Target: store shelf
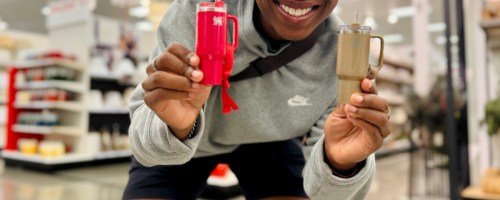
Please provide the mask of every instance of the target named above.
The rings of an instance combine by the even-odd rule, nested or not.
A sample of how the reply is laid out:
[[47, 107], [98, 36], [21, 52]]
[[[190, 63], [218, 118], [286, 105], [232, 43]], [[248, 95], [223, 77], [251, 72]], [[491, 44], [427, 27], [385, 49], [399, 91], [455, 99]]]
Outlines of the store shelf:
[[27, 61], [3, 64], [9, 66], [13, 66], [19, 69], [24, 69], [35, 68], [51, 66], [57, 66], [75, 70], [82, 71], [85, 69], [85, 66], [80, 63], [74, 61], [62, 59], [41, 59], [43, 60], [39, 60]]
[[121, 77], [115, 74], [105, 73], [91, 73], [90, 75], [91, 79], [100, 80], [116, 81], [120, 80]]
[[126, 108], [104, 108], [106, 109], [102, 109], [96, 110], [98, 109], [93, 109], [89, 110], [89, 113], [92, 114], [129, 114], [129, 110]]
[[7, 102], [6, 97], [0, 97], [0, 105], [5, 105]]
[[59, 81], [52, 80], [48, 81], [37, 81], [29, 82], [22, 84], [18, 84], [16, 85], [16, 89], [20, 90], [33, 89], [48, 89], [57, 88], [73, 92], [81, 93], [85, 90], [82, 84], [77, 82], [71, 81]]
[[461, 194], [462, 197], [468, 199], [481, 199], [496, 200], [500, 200], [500, 195], [498, 194], [492, 194], [483, 192], [482, 188], [478, 186], [469, 186], [462, 191]]
[[79, 112], [77, 111], [82, 111], [83, 106], [81, 103], [69, 102], [52, 102], [40, 101], [36, 101], [34, 102], [24, 103], [16, 102], [15, 101], [14, 106], [19, 109], [56, 109], [72, 111]]
[[68, 126], [43, 126], [25, 125], [21, 125], [17, 124], [12, 127], [13, 131], [22, 133], [41, 134], [43, 135], [50, 134], [73, 135], [81, 135], [83, 134], [83, 130], [81, 128]]
[[379, 75], [376, 79], [377, 82], [384, 82], [397, 84], [401, 84], [411, 86], [413, 84], [413, 80], [411, 79], [400, 79], [396, 78], [393, 76], [389, 76], [381, 74], [379, 74]]
[[131, 150], [118, 150], [116, 151], [100, 152], [96, 154], [94, 158], [97, 160], [110, 159], [119, 158], [123, 158], [130, 157], [132, 154]]
[[401, 139], [400, 140], [396, 140], [391, 142], [385, 143], [375, 154], [377, 158], [381, 158], [400, 153], [408, 152], [414, 148], [411, 144], [410, 141]]
[[484, 20], [480, 22], [481, 27], [484, 27], [482, 28], [487, 30], [489, 29], [500, 28], [500, 18], [495, 18], [497, 19]]
[[385, 65], [389, 65], [393, 67], [402, 69], [409, 70], [411, 72], [413, 72], [413, 64], [409, 62], [399, 61], [394, 60], [390, 59], [384, 59], [384, 63]]
[[63, 156], [54, 158], [45, 158], [39, 155], [27, 155], [17, 151], [12, 151], [4, 150], [1, 154], [3, 158], [18, 160], [35, 163], [50, 165], [63, 164], [81, 162], [90, 161], [94, 158], [90, 155], [86, 154], [67, 154]]

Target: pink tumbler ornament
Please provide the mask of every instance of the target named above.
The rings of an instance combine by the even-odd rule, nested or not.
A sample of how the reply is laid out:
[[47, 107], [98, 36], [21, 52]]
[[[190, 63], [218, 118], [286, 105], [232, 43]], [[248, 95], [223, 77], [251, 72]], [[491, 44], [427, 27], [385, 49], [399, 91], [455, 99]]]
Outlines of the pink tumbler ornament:
[[[235, 16], [227, 14], [227, 8], [225, 3], [221, 0], [217, 0], [214, 2], [202, 2], [197, 5], [196, 54], [201, 58], [200, 69], [204, 73], [204, 77], [200, 84], [211, 85], [222, 85], [222, 89], [223, 113], [229, 113], [231, 109], [235, 110], [239, 109], [227, 92], [230, 85], [228, 79], [231, 72], [234, 58], [234, 51], [236, 50], [238, 43], [238, 21]], [[227, 42], [228, 26], [228, 20], [233, 21], [232, 44]]]

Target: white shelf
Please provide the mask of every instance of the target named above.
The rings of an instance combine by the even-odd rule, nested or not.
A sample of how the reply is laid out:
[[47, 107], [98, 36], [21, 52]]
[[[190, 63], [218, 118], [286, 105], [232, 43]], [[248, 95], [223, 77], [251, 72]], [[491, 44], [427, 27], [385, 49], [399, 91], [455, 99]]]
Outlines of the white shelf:
[[389, 59], [384, 59], [384, 64], [387, 65], [398, 68], [409, 70], [411, 72], [413, 72], [413, 63], [406, 61], [400, 61]]
[[376, 79], [376, 81], [385, 82], [393, 83], [398, 84], [409, 85], [409, 86], [413, 85], [413, 80], [411, 79], [400, 79], [393, 77], [384, 75], [383, 73], [379, 73], [379, 75]]
[[41, 60], [26, 61], [4, 64], [4, 65], [8, 66], [12, 66], [17, 68], [20, 69], [24, 69], [35, 68], [51, 66], [57, 66], [71, 69], [81, 71], [85, 70], [85, 66], [82, 64], [74, 61], [62, 59], [43, 59]]
[[104, 152], [97, 153], [96, 155], [89, 154], [75, 153], [69, 153], [65, 155], [60, 157], [50, 158], [45, 158], [37, 154], [31, 155], [24, 154], [18, 151], [5, 150], [1, 152], [1, 157], [5, 158], [24, 161], [42, 164], [48, 165], [63, 164], [82, 162], [86, 162], [95, 160], [99, 160], [119, 158], [123, 158], [130, 157], [133, 153], [129, 150], [124, 150]]
[[65, 126], [43, 126], [25, 125], [21, 125], [17, 124], [13, 126], [13, 131], [22, 133], [41, 134], [43, 135], [50, 134], [73, 135], [82, 135], [83, 133], [83, 129], [77, 127]]
[[105, 108], [107, 109], [102, 109], [96, 110], [98, 109], [93, 109], [89, 110], [90, 114], [128, 114], [129, 112], [130, 111], [126, 108]]
[[107, 73], [91, 73], [90, 76], [92, 79], [103, 80], [117, 81], [120, 80], [121, 77], [115, 74]]
[[0, 105], [4, 105], [8, 102], [7, 101], [6, 97], [0, 97]]
[[386, 143], [384, 143], [382, 147], [378, 150], [375, 153], [376, 156], [385, 156], [396, 153], [406, 152], [410, 150], [412, 146], [411, 145], [410, 141], [409, 141], [405, 139], [400, 139], [398, 140], [393, 141]]
[[14, 106], [19, 109], [56, 109], [72, 111], [79, 112], [77, 111], [82, 111], [83, 106], [81, 103], [71, 102], [54, 102], [40, 101], [36, 101], [34, 102], [24, 103], [16, 102], [15, 101]]
[[51, 80], [49, 81], [36, 81], [28, 82], [24, 84], [17, 84], [16, 87], [18, 90], [27, 89], [46, 89], [57, 88], [73, 92], [81, 93], [85, 90], [82, 83], [77, 82], [73, 81], [59, 81]]
[[94, 158], [90, 155], [86, 154], [67, 154], [63, 156], [54, 158], [45, 158], [39, 155], [27, 155], [17, 151], [11, 151], [5, 150], [1, 153], [2, 157], [12, 159], [43, 164], [49, 165], [73, 163], [80, 162], [90, 161]]
[[95, 155], [95, 159], [97, 160], [112, 159], [117, 158], [121, 158], [130, 157], [132, 154], [131, 150], [118, 150], [114, 151], [100, 152]]
[[481, 21], [480, 24], [484, 29], [487, 29], [500, 28], [500, 18], [494, 18], [496, 19], [485, 20]]

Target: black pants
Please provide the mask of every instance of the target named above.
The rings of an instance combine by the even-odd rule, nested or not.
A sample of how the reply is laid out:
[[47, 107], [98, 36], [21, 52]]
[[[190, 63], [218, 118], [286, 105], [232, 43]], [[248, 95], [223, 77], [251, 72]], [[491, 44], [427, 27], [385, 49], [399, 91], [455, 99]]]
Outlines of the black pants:
[[285, 141], [242, 145], [232, 153], [208, 157], [195, 158], [185, 164], [181, 165], [146, 167], [137, 162], [135, 158], [132, 158], [132, 166], [129, 172], [129, 180], [122, 199], [152, 198], [175, 199], [185, 200], [196, 199], [200, 194], [207, 183], [207, 179], [212, 171], [218, 163], [227, 163], [238, 178], [239, 184], [243, 189], [246, 199], [257, 199], [275, 196], [291, 196], [306, 197], [303, 187], [303, 182], [302, 171], [305, 164], [304, 157], [301, 149], [300, 144], [297, 140], [289, 140]]

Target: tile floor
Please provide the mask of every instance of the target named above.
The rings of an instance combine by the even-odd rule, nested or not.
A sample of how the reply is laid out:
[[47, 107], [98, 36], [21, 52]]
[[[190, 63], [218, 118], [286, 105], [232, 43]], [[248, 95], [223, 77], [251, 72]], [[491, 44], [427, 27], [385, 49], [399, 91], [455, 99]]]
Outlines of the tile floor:
[[[127, 175], [129, 164], [125, 163], [78, 169], [60, 171], [52, 174], [31, 171], [18, 168], [5, 167], [3, 161], [0, 160], [0, 200], [60, 200], [64, 199], [81, 200], [109, 200], [120, 199], [128, 178]], [[377, 161], [377, 172], [372, 186], [366, 199], [371, 200], [405, 200], [409, 199], [407, 196], [409, 189], [409, 154], [400, 154], [385, 158]], [[244, 198], [240, 197], [234, 199], [243, 200]]]

